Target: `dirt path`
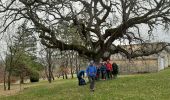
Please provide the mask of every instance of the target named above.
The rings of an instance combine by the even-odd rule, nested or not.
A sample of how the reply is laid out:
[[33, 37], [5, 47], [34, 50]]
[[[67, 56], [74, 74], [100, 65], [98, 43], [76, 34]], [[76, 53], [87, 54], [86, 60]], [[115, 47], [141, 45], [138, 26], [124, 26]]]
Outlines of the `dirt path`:
[[[29, 88], [30, 87], [37, 86], [41, 84], [45, 84], [41, 82], [44, 82], [42, 81], [38, 83], [31, 83], [27, 82], [27, 83], [21, 85], [21, 87], [19, 83], [12, 84], [11, 86], [11, 90], [8, 90], [4, 91], [4, 88], [2, 83], [0, 83], [0, 96], [8, 96], [15, 95], [22, 92], [23, 90]], [[46, 83], [48, 83], [47, 81]]]
[[5, 92], [2, 84], [0, 86], [0, 96], [7, 96], [14, 95], [22, 91], [23, 90], [22, 86], [21, 89], [19, 85], [13, 85], [11, 86], [11, 90], [6, 90]]

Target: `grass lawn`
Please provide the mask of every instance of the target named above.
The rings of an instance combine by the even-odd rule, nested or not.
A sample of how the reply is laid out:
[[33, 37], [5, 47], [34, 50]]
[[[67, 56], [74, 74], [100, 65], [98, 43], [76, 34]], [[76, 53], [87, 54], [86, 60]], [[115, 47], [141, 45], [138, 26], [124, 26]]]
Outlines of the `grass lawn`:
[[30, 84], [26, 84], [24, 85], [25, 89], [21, 91], [14, 95], [8, 96], [0, 96], [0, 100], [170, 100], [170, 69], [166, 69], [166, 70], [151, 74], [135, 75], [129, 75], [121, 76], [114, 80], [100, 81], [96, 82], [96, 89], [94, 93], [90, 92], [89, 88], [89, 84], [85, 86], [77, 86], [77, 79], [61, 80], [57, 80], [50, 84], [49, 83], [45, 81], [37, 83]]

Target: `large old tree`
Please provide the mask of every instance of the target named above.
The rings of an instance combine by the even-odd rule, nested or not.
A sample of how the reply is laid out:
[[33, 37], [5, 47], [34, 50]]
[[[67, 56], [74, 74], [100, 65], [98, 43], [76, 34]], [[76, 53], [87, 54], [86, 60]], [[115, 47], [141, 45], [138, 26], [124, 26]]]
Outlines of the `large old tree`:
[[[124, 39], [126, 42], [132, 43], [135, 41], [142, 43], [144, 42], [141, 37], [140, 25], [145, 25], [145, 27], [149, 27], [148, 33], [141, 33], [144, 34], [148, 34], [149, 37], [152, 33], [151, 32], [156, 25], [161, 25], [167, 28], [169, 24], [170, 20], [170, 0], [0, 0], [0, 15], [2, 23], [1, 24], [1, 30], [4, 32], [12, 23], [16, 22], [20, 22], [24, 20], [29, 20], [28, 26], [34, 31], [39, 34], [42, 44], [50, 48], [58, 48], [61, 50], [72, 50], [77, 51], [80, 55], [85, 56], [92, 59], [107, 58], [112, 54], [120, 52], [120, 53], [124, 54], [129, 58], [137, 57], [143, 55], [147, 55], [155, 53], [163, 49], [154, 50], [156, 51], [149, 50], [144, 52], [130, 52], [118, 45], [113, 44], [115, 41]], [[75, 36], [77, 40], [71, 41], [68, 42], [66, 38], [62, 38], [63, 34], [69, 36]], [[166, 47], [166, 44], [163, 46], [161, 47]], [[64, 28], [60, 26], [66, 26]]]

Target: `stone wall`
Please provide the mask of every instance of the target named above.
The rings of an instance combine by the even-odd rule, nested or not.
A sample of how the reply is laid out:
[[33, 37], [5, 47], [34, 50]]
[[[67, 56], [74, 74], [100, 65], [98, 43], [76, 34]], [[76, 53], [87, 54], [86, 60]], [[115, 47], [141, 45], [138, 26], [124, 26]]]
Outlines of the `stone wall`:
[[117, 65], [118, 63], [119, 69], [120, 74], [126, 74], [141, 73], [156, 72], [158, 71], [158, 61], [155, 57], [154, 59], [134, 59], [130, 61], [128, 60], [114, 60], [115, 63], [116, 61]]

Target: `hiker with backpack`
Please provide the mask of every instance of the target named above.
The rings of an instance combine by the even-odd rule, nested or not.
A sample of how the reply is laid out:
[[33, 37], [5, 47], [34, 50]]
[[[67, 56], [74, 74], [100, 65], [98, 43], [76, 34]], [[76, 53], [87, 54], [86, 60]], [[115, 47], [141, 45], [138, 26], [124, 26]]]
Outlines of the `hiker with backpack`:
[[84, 85], [86, 85], [86, 83], [84, 79], [83, 80], [85, 72], [86, 71], [83, 70], [79, 71], [77, 75], [78, 80], [79, 84], [78, 82], [79, 86]]
[[90, 84], [90, 89], [93, 93], [94, 91], [95, 79], [97, 71], [95, 64], [94, 66], [94, 61], [90, 61], [90, 63], [86, 70], [86, 72], [88, 76]]
[[113, 68], [112, 75], [113, 73], [113, 78], [116, 78], [119, 70], [118, 71], [118, 66], [114, 61], [112, 64], [112, 70]]

